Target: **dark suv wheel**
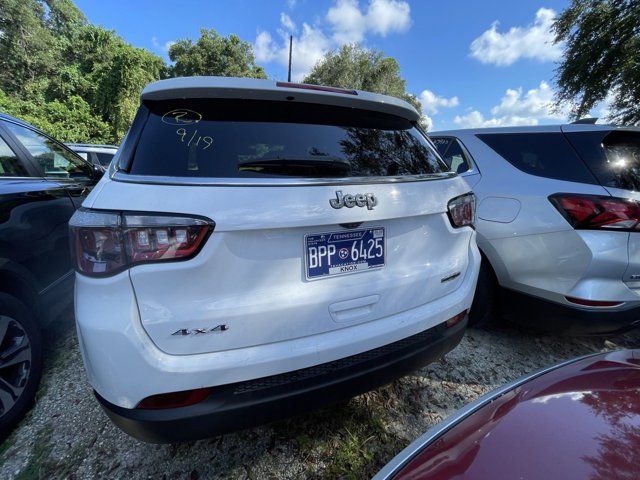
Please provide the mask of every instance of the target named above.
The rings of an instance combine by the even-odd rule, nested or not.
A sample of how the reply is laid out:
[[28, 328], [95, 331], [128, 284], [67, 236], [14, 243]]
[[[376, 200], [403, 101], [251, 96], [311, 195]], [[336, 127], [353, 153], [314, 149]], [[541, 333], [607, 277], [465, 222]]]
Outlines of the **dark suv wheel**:
[[0, 292], [0, 438], [6, 436], [25, 413], [33, 402], [42, 372], [42, 343], [40, 331], [33, 315], [26, 306], [14, 297]]

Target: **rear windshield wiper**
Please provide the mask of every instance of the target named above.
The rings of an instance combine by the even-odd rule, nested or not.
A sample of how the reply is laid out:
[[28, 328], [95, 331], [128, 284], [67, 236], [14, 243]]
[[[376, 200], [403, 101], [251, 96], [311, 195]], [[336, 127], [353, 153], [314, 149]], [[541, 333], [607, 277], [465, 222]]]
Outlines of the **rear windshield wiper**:
[[299, 157], [282, 157], [254, 160], [238, 163], [238, 169], [241, 171], [263, 172], [267, 174], [294, 175], [297, 176], [303, 175], [334, 176], [342, 176], [348, 174], [351, 170], [351, 164], [346, 160], [339, 158], [325, 156], [321, 159], [317, 158]]

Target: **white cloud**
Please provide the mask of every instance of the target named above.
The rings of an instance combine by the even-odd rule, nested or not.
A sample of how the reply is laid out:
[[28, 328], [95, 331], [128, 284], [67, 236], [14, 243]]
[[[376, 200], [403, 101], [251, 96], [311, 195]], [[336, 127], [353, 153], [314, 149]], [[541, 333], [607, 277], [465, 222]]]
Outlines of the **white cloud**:
[[172, 45], [176, 43], [175, 41], [168, 41], [163, 43], [163, 44], [159, 41], [157, 37], [154, 36], [151, 38], [151, 42], [154, 48], [158, 51], [160, 51], [164, 53], [168, 53], [169, 50]]
[[259, 31], [254, 44], [256, 60], [263, 63], [276, 62], [286, 67], [288, 63], [289, 35], [294, 33], [293, 47], [292, 78], [297, 81], [303, 78], [328, 51], [349, 43], [363, 42], [368, 34], [385, 36], [391, 33], [405, 32], [411, 25], [410, 6], [405, 0], [369, 0], [366, 11], [357, 0], [336, 0], [332, 7], [327, 10], [326, 14], [313, 24], [303, 23], [300, 31], [289, 15], [280, 13], [280, 26], [275, 37], [267, 31]]
[[513, 27], [503, 33], [497, 31], [499, 22], [494, 22], [489, 29], [483, 33], [471, 43], [471, 56], [483, 63], [501, 66], [508, 66], [523, 58], [533, 59], [541, 61], [554, 61], [560, 59], [562, 55], [562, 45], [553, 43], [554, 37], [551, 27], [556, 16], [554, 9], [540, 8], [536, 13], [534, 22], [526, 27]]
[[434, 115], [438, 113], [440, 108], [451, 108], [459, 105], [459, 100], [457, 96], [449, 98], [436, 95], [435, 93], [429, 90], [424, 90], [419, 96], [423, 111], [425, 115]]
[[290, 9], [293, 9], [296, 5], [297, 1], [295, 0], [287, 0], [287, 4]]
[[270, 33], [266, 31], [262, 31], [257, 34], [256, 40], [253, 47], [256, 60], [259, 62], [271, 62], [276, 56], [277, 52], [277, 48], [275, 45]]
[[524, 93], [522, 88], [514, 89], [508, 89], [502, 98], [500, 104], [492, 108], [491, 113], [495, 116], [535, 118], [538, 119], [566, 119], [568, 112], [556, 109], [554, 103], [554, 92], [548, 82], [542, 81], [538, 88], [531, 89]]
[[568, 112], [566, 108], [557, 109], [554, 102], [554, 93], [550, 85], [546, 82], [542, 81], [538, 87], [524, 92], [522, 88], [512, 89], [507, 89], [499, 104], [490, 109], [492, 117], [486, 118], [480, 111], [474, 110], [463, 115], [459, 115], [454, 118], [454, 123], [463, 128], [472, 128], [527, 125], [537, 125], [540, 120], [556, 120], [560, 122], [565, 121], [568, 116]]
[[411, 25], [410, 8], [409, 4], [405, 1], [391, 0], [371, 0], [367, 12], [367, 24], [372, 31], [385, 37], [388, 33], [395, 32], [403, 32], [408, 30]]
[[[295, 82], [301, 80], [324, 55], [331, 47], [331, 42], [320, 29], [311, 26], [303, 22], [301, 34], [294, 38], [293, 47], [292, 78]], [[269, 32], [263, 31], [259, 32], [254, 45], [254, 51], [257, 62], [267, 62], [275, 61], [284, 66], [288, 66], [289, 43], [288, 33], [279, 29], [280, 41], [274, 40]]]
[[333, 38], [338, 44], [355, 43], [361, 42], [364, 38], [366, 27], [366, 18], [360, 9], [357, 0], [338, 0], [335, 5], [327, 11], [326, 18], [333, 28]]
[[423, 114], [422, 118], [422, 122], [425, 127], [427, 132], [429, 132], [433, 130], [434, 126], [434, 122], [433, 120], [429, 115]]
[[290, 17], [290, 16], [283, 12], [280, 15], [280, 21], [283, 28], [287, 31], [291, 32], [295, 32], [296, 30], [296, 26], [295, 24]]

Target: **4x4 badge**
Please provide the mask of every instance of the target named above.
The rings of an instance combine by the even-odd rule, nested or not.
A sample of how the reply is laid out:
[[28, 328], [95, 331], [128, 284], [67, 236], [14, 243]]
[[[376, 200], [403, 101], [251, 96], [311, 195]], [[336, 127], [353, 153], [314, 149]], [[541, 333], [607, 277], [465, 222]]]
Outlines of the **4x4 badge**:
[[372, 210], [377, 204], [377, 199], [374, 194], [370, 193], [351, 195], [349, 194], [343, 195], [342, 191], [336, 191], [336, 197], [329, 200], [331, 207], [338, 209], [344, 207], [351, 208], [355, 206], [362, 207], [366, 206], [368, 210]]
[[228, 325], [224, 324], [220, 324], [212, 328], [205, 327], [207, 328], [182, 329], [177, 330], [176, 332], [172, 333], [172, 336], [184, 336], [206, 334], [216, 332], [220, 332], [225, 331], [229, 329]]

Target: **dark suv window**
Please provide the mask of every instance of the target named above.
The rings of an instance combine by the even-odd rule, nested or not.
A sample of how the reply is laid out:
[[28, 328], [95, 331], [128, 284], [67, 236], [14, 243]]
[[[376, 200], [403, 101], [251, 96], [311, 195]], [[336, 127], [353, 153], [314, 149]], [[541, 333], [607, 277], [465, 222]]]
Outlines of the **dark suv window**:
[[493, 134], [481, 134], [477, 136], [507, 161], [520, 170], [527, 173], [543, 177], [575, 182], [597, 184], [596, 180], [570, 144], [561, 132], [552, 132], [548, 133], [515, 133]]
[[46, 177], [61, 178], [91, 178], [92, 174], [91, 168], [80, 157], [63, 147], [55, 141], [35, 131], [20, 125], [9, 122], [4, 125], [9, 129], [28, 151], [31, 155], [40, 165]]
[[29, 175], [21, 163], [16, 155], [13, 151], [1, 137], [0, 140], [0, 177], [25, 177]]
[[636, 191], [640, 191], [640, 132], [634, 131], [617, 131], [576, 132], [567, 134], [568, 137], [603, 186], [618, 188]]
[[420, 175], [447, 172], [446, 168], [422, 133], [410, 122], [399, 117], [361, 110], [313, 104], [243, 100], [191, 99], [192, 100], [148, 101], [144, 106], [150, 110], [139, 138], [130, 170], [132, 174], [167, 176], [235, 178], [242, 177], [296, 177], [319, 178]]

